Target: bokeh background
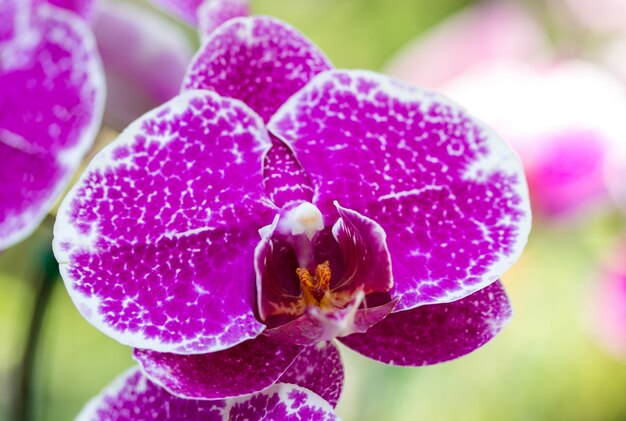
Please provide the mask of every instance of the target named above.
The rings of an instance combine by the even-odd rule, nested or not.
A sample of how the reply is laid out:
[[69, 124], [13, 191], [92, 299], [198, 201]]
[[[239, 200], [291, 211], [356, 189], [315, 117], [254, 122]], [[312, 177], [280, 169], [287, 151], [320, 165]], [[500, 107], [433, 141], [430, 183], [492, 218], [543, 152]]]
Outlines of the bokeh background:
[[[617, 345], [607, 347], [607, 335], [626, 335], [626, 317], [607, 328], [597, 321], [608, 304], [598, 299], [602, 286], [620, 258], [620, 249], [626, 230], [626, 214], [609, 200], [568, 217], [536, 216], [528, 245], [522, 258], [504, 277], [515, 311], [513, 321], [489, 344], [468, 356], [452, 362], [425, 368], [401, 368], [382, 365], [341, 347], [346, 367], [346, 386], [337, 412], [345, 420], [626, 420], [626, 356]], [[427, 37], [451, 16], [487, 3], [467, 0], [261, 0], [251, 2], [254, 13], [273, 15], [292, 24], [320, 46], [338, 67], [387, 71], [400, 50]], [[57, 278], [46, 313], [34, 365], [36, 420], [71, 420], [84, 404], [116, 376], [132, 365], [131, 350], [93, 329], [78, 313]], [[51, 217], [31, 237], [0, 255], [0, 419], [8, 419], [16, 389], [18, 368], [23, 354], [40, 275], [39, 266], [51, 239]], [[619, 62], [602, 60], [604, 50], [626, 32], [611, 17], [619, 12], [619, 0], [612, 5], [618, 9], [594, 21], [587, 19], [590, 9], [583, 9], [583, 18], [576, 15], [575, 0], [519, 1], [545, 36], [550, 62], [575, 58], [592, 62], [619, 80]], [[464, 52], [454, 51], [456, 40], [452, 36], [441, 49], [452, 60]], [[606, 2], [590, 0], [596, 11]], [[193, 30], [186, 29], [190, 39], [197, 43]], [[477, 43], [474, 48], [489, 48], [485, 43]], [[530, 117], [521, 112], [517, 117], [522, 120]], [[604, 112], [598, 97], [598, 113]], [[626, 71], [626, 53], [621, 64]], [[109, 132], [103, 135], [104, 142], [111, 137]], [[430, 58], [420, 57], [427, 66]]]

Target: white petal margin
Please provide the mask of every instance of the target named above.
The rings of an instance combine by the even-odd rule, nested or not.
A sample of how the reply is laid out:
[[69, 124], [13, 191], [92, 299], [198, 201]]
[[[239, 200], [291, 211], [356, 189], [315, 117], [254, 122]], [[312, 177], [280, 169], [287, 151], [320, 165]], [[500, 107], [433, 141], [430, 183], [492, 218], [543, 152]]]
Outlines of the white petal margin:
[[296, 420], [339, 420], [330, 404], [316, 394], [307, 389], [292, 384], [278, 383], [261, 392], [234, 399], [208, 401], [184, 399], [171, 395], [145, 378], [137, 367], [133, 367], [113, 381], [98, 395], [89, 401], [77, 416], [75, 421], [109, 421], [178, 420], [185, 421], [245, 419], [250, 420], [278, 420], [287, 417]]
[[[72, 51], [79, 49], [89, 53], [89, 58], [85, 63], [85, 73], [89, 78], [83, 86], [94, 90], [95, 96], [92, 118], [89, 125], [82, 128], [75, 144], [71, 147], [60, 150], [55, 157], [58, 166], [66, 170], [65, 176], [59, 179], [45, 201], [40, 202], [21, 213], [12, 217], [8, 217], [5, 223], [9, 228], [1, 230], [11, 233], [0, 236], [0, 251], [6, 249], [28, 237], [40, 224], [65, 190], [94, 142], [101, 124], [106, 96], [106, 86], [103, 68], [92, 31], [86, 23], [72, 12], [46, 4], [41, 4], [37, 11], [38, 16], [52, 25], [58, 26], [58, 31], [51, 31], [47, 42], [56, 43], [61, 50]], [[67, 42], [71, 38], [64, 35], [66, 28], [80, 35], [81, 45], [77, 46]], [[2, 60], [6, 57], [0, 56], [0, 65], [10, 68], [14, 65], [19, 65], [19, 62], [12, 63], [13, 56], [7, 61]], [[17, 147], [26, 151], [30, 147], [27, 145], [23, 148]], [[25, 139], [26, 144], [30, 139]]]

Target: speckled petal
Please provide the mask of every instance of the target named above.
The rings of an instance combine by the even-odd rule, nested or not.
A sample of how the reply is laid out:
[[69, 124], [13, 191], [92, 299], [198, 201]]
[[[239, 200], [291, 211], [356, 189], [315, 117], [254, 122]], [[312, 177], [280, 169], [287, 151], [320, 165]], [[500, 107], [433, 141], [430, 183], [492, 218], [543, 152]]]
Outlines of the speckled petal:
[[315, 202], [327, 219], [334, 211], [333, 200], [376, 221], [385, 230], [394, 273], [393, 297], [401, 297], [397, 310], [412, 308], [421, 304], [456, 301], [494, 282], [520, 255], [530, 229], [530, 213], [527, 186], [519, 160], [506, 144], [491, 131], [447, 99], [434, 93], [413, 88], [382, 75], [364, 71], [328, 71], [318, 76], [288, 101], [271, 120], [268, 126], [273, 133], [289, 143], [309, 176], [316, 192]]
[[278, 382], [298, 385], [312, 391], [323, 398], [334, 407], [336, 407], [342, 391], [344, 380], [344, 372], [343, 365], [339, 351], [333, 342], [330, 341], [326, 342], [320, 342], [306, 348], [298, 356], [284, 374], [279, 378]]
[[113, 382], [97, 396], [88, 403], [77, 417], [76, 421], [152, 421], [156, 420], [183, 421], [288, 420], [315, 420], [326, 421], [337, 420], [332, 407], [318, 396], [307, 390], [298, 386], [280, 383], [260, 393], [236, 399], [207, 401], [178, 398], [151, 382], [136, 368], [132, 368]]
[[269, 17], [234, 18], [221, 26], [208, 37], [203, 46], [196, 55], [189, 68], [182, 89], [204, 89], [213, 90], [224, 96], [236, 98], [245, 102], [266, 121], [288, 98], [302, 87], [315, 75], [331, 67], [329, 61], [317, 47], [286, 23]]
[[265, 203], [261, 173], [261, 159], [271, 143], [261, 120], [243, 103], [206, 91], [191, 91], [177, 97], [134, 122], [120, 137], [96, 156], [60, 207], [55, 227], [54, 249], [68, 291], [83, 316], [102, 331], [126, 345], [159, 351], [191, 354], [219, 351], [256, 336], [264, 329], [254, 316], [254, 279], [253, 254], [258, 238], [257, 230], [272, 220], [277, 210]]
[[368, 357], [387, 364], [406, 366], [422, 366], [444, 362], [466, 355], [487, 343], [505, 326], [511, 316], [511, 307], [504, 288], [500, 282], [496, 282], [481, 290], [461, 300], [450, 303], [429, 305], [391, 314], [385, 319], [371, 328], [365, 333], [354, 334], [339, 340], [348, 347]]
[[106, 73], [107, 83], [107, 101], [104, 120], [105, 124], [119, 131], [146, 112], [169, 100], [178, 94], [185, 70], [193, 55], [193, 51], [190, 39], [183, 29], [149, 9], [129, 3], [108, 0], [101, 2], [94, 28], [95, 35]]
[[279, 383], [267, 390], [248, 397], [234, 399], [230, 408], [228, 417], [228, 421], [246, 421], [250, 420], [273, 421], [283, 420], [296, 421], [334, 421], [339, 420], [331, 405], [317, 395], [306, 389], [294, 385]]
[[187, 23], [193, 26], [197, 26], [198, 24], [197, 14], [200, 7], [205, 0], [149, 0], [154, 4], [165, 11], [172, 14]]
[[153, 381], [177, 396], [196, 399], [218, 399], [235, 397], [257, 392], [270, 386], [276, 382], [303, 349], [299, 346], [280, 343], [262, 335], [231, 348], [213, 353], [194, 355], [182, 355], [135, 349], [133, 356], [139, 363], [144, 373]]
[[197, 10], [199, 30], [200, 34], [203, 39], [207, 37], [222, 24], [233, 18], [248, 16], [250, 12], [249, 9], [249, 0], [205, 0]]
[[3, 187], [0, 193], [0, 250], [8, 247], [27, 236], [36, 228], [65, 188], [70, 178], [94, 140], [102, 114], [104, 95], [103, 73], [93, 38], [88, 27], [71, 13], [43, 4], [37, 10], [37, 26], [14, 39], [8, 48], [5, 44], [0, 46], [0, 111], [0, 144], [0, 183]]
[[299, 201], [311, 202], [313, 197], [314, 192], [309, 179], [302, 167], [295, 157], [290, 149], [281, 141], [273, 138], [273, 145], [265, 157], [263, 173], [265, 189], [268, 196], [278, 207], [283, 207]]
[[13, 40], [16, 35], [26, 30], [30, 24], [31, 14], [31, 0], [0, 0], [0, 44], [4, 42]]

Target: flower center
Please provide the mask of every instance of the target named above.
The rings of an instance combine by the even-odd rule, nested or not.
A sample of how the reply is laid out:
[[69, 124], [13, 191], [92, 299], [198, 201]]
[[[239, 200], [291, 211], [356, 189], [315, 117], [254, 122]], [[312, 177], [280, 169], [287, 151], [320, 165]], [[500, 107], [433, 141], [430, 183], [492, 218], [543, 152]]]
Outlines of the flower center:
[[326, 261], [317, 265], [314, 274], [310, 272], [307, 268], [297, 268], [296, 273], [299, 279], [302, 289], [304, 298], [306, 305], [311, 305], [322, 306], [322, 301], [330, 289], [331, 271], [329, 261]]

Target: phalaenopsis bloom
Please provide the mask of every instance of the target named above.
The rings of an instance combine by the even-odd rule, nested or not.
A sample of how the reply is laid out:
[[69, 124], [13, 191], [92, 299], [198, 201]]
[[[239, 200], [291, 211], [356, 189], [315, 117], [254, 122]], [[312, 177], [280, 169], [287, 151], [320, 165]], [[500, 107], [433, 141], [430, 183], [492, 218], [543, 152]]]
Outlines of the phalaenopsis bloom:
[[[104, 97], [103, 74], [91, 30], [78, 14], [41, 1], [3, 0], [0, 4], [0, 183], [2, 187], [0, 194], [0, 250], [7, 248], [27, 236], [37, 227], [66, 187], [94, 139], [101, 120]], [[89, 7], [74, 10], [88, 14]], [[63, 6], [73, 6], [64, 2], [53, 2]]]
[[122, 377], [84, 410], [83, 418], [149, 419], [169, 411], [170, 418], [332, 418], [344, 377], [335, 340], [366, 356], [392, 365], [419, 366], [450, 360], [469, 353], [494, 337], [511, 316], [510, 304], [498, 277], [519, 257], [530, 229], [530, 214], [525, 178], [516, 155], [491, 131], [443, 96], [413, 88], [374, 72], [335, 70], [316, 47], [285, 23], [266, 17], [230, 19], [209, 36], [189, 67], [180, 95], [134, 122], [91, 162], [60, 208], [55, 229], [54, 248], [67, 289], [82, 315], [106, 334], [135, 349], [134, 357], [141, 366]]

